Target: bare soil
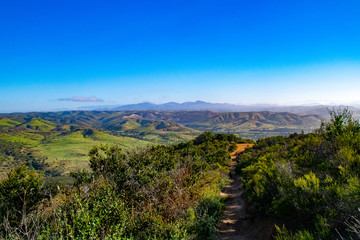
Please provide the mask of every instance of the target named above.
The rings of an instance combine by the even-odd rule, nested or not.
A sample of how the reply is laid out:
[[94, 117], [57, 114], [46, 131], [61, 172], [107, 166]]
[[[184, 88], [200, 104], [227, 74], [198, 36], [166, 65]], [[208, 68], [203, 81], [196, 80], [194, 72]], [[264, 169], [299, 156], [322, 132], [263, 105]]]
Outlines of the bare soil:
[[254, 216], [253, 214], [249, 214], [248, 207], [242, 196], [243, 192], [240, 181], [240, 175], [235, 173], [236, 160], [239, 154], [240, 154], [244, 151], [246, 147], [252, 147], [253, 144], [238, 144], [238, 149], [232, 153], [232, 163], [230, 169], [231, 182], [223, 190], [220, 194], [229, 198], [225, 201], [226, 207], [220, 223], [217, 228], [218, 236], [218, 240], [263, 240], [272, 239], [272, 235], [274, 231], [274, 223], [272, 219], [261, 216]]

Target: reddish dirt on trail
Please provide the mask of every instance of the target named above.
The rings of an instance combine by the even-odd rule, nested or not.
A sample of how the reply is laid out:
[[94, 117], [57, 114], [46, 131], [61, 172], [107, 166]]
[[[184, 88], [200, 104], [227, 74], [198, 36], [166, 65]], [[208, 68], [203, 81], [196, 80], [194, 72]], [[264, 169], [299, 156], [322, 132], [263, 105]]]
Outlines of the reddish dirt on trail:
[[235, 173], [236, 160], [239, 154], [240, 154], [248, 147], [252, 147], [254, 144], [237, 144], [238, 149], [231, 154], [233, 160], [230, 169], [231, 182], [223, 190], [220, 194], [223, 196], [227, 196], [229, 198], [225, 201], [226, 207], [220, 223], [217, 228], [218, 236], [218, 240], [264, 240], [271, 239], [274, 229], [274, 224], [271, 219], [257, 216], [251, 216], [247, 211], [247, 206], [242, 196], [243, 192], [240, 182], [240, 175]]

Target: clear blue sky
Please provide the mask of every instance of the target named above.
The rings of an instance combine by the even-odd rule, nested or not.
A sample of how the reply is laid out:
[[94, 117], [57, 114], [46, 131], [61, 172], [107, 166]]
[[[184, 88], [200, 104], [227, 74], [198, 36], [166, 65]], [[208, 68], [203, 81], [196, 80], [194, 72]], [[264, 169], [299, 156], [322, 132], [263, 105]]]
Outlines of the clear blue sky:
[[360, 103], [360, 1], [335, 0], [297, 1], [229, 1], [225, 0], [211, 1], [166, 0], [162, 1], [100, 1], [13, 0], [0, 2], [0, 112], [33, 111], [49, 111], [75, 108], [82, 106], [124, 104], [148, 101], [158, 103], [173, 101], [181, 102], [198, 100], [242, 104], [268, 103], [281, 104], [305, 104], [318, 103], [341, 104]]

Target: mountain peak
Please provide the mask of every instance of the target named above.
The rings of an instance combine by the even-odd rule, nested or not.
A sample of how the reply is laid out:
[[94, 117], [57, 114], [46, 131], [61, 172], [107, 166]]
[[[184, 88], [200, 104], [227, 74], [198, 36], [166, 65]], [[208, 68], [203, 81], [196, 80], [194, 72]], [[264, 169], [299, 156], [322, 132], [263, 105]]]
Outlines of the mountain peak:
[[212, 104], [210, 103], [199, 100], [198, 100], [193, 103], [200, 104]]

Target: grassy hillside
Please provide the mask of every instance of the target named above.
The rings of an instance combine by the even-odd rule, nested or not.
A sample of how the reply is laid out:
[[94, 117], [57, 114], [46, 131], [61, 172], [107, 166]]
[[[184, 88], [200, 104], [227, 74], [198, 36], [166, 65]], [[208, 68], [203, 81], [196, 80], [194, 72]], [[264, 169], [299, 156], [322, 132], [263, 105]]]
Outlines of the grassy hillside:
[[[20, 165], [24, 162], [29, 166], [42, 170], [53, 176], [67, 174], [71, 171], [81, 168], [86, 168], [88, 159], [87, 154], [92, 147], [98, 144], [117, 144], [126, 149], [134, 149], [144, 147], [152, 143], [138, 139], [127, 137], [116, 136], [90, 128], [76, 128], [66, 125], [54, 128], [56, 125], [45, 120], [33, 119], [23, 124], [16, 124], [15, 127], [4, 129], [0, 132], [0, 178], [4, 177], [9, 168]], [[6, 122], [12, 122], [7, 120]], [[56, 129], [61, 131], [55, 131]]]
[[44, 137], [44, 136], [40, 134], [35, 133], [31, 133], [22, 131], [10, 131], [8, 132], [0, 132], [0, 139], [8, 141], [14, 143], [16, 143], [28, 148], [35, 147], [39, 146], [42, 139], [43, 141]]
[[180, 131], [191, 130], [174, 123], [166, 121], [161, 121], [142, 119], [135, 118], [131, 118], [127, 117], [127, 118], [119, 120], [118, 118], [114, 121], [108, 121], [103, 124], [103, 128], [108, 129], [106, 130], [123, 131], [135, 131], [139, 132], [143, 131], [145, 132], [160, 131]]
[[[86, 154], [93, 145], [101, 143], [119, 144], [126, 148], [143, 146], [149, 143], [169, 145], [192, 140], [203, 131], [238, 133], [242, 137], [257, 139], [265, 136], [282, 135], [287, 135], [288, 133], [317, 128], [323, 118], [315, 115], [302, 116], [288, 113], [259, 112], [239, 113], [219, 113], [207, 111], [185, 111], [179, 112], [145, 111], [64, 111], [63, 112], [31, 113], [0, 114], [0, 139], [7, 142], [17, 144], [30, 151], [31, 161], [30, 165], [53, 174], [61, 174], [66, 173], [78, 166], [83, 167], [87, 158]], [[8, 161], [13, 161], [10, 153]], [[6, 144], [3, 146], [9, 146], [12, 144]]]
[[46, 163], [45, 171], [57, 172], [62, 174], [66, 174], [77, 169], [88, 168], [88, 154], [90, 149], [94, 146], [100, 144], [116, 144], [125, 149], [131, 149], [142, 148], [149, 145], [149, 142], [127, 137], [121, 137], [115, 136], [92, 129], [83, 129], [57, 135], [53, 135], [45, 140], [36, 148], [38, 156], [43, 156], [47, 158]]
[[151, 120], [140, 118], [135, 118], [134, 114], [129, 116], [125, 116], [121, 119], [114, 117], [105, 120], [102, 127], [108, 131], [121, 136], [128, 136], [156, 143], [168, 145], [180, 142], [192, 140], [196, 136], [200, 134], [200, 132], [196, 130], [182, 126], [178, 124], [167, 121], [159, 120]]
[[[141, 116], [133, 111], [118, 112], [108, 111], [65, 111], [63, 112], [32, 113], [0, 114], [0, 117], [11, 119], [20, 119], [22, 123], [19, 127], [34, 131], [35, 130], [67, 131], [82, 127], [94, 128], [103, 131], [107, 131], [119, 136], [135, 137], [141, 140], [150, 141], [156, 143], [167, 144], [172, 144], [183, 141], [188, 141], [192, 139], [200, 133], [199, 131], [185, 127], [175, 122], [158, 119], [154, 119], [155, 115], [151, 113], [147, 114], [149, 116]], [[159, 115], [166, 115], [166, 113], [164, 112]]]
[[234, 132], [276, 132], [295, 132], [303, 130], [308, 131], [308, 130], [318, 128], [321, 122], [327, 118], [316, 115], [309, 115], [303, 116], [290, 113], [258, 112], [223, 113], [219, 113], [204, 111], [191, 111], [171, 112], [149, 111], [128, 111], [120, 113], [122, 114], [112, 118], [113, 121], [119, 120], [119, 117], [123, 119], [129, 117], [135, 117], [139, 119], [144, 119], [160, 121], [166, 121], [180, 124], [186, 127], [201, 131]]
[[0, 119], [0, 129], [3, 129], [12, 128], [22, 123], [18, 121], [17, 121], [14, 119], [13, 119], [4, 118]]
[[37, 113], [15, 114], [5, 115], [9, 119], [17, 119], [21, 118], [26, 119], [42, 119], [60, 125], [70, 125], [91, 127], [111, 131], [128, 131], [133, 130], [139, 132], [153, 131], [161, 129], [171, 131], [189, 131], [187, 127], [202, 131], [226, 131], [269, 130], [275, 130], [280, 128], [297, 129], [314, 129], [320, 126], [321, 121], [326, 120], [326, 118], [318, 115], [309, 115], [303, 116], [290, 113], [260, 112], [246, 112], [220, 113], [205, 111], [181, 111], [177, 112], [155, 111], [124, 111], [120, 112], [106, 111], [64, 111], [66, 112], [44, 113]]
[[288, 113], [260, 112], [251, 112], [249, 113], [222, 113], [207, 120], [202, 120], [188, 123], [187, 126], [197, 129], [201, 130], [224, 131], [237, 131], [262, 130], [273, 131], [282, 128], [293, 129], [293, 130], [314, 128], [319, 127], [321, 122], [322, 118], [313, 115], [309, 116], [302, 116], [294, 114]]
[[55, 129], [56, 127], [55, 123], [41, 119], [37, 118], [33, 118], [26, 122], [21, 125], [18, 126], [33, 130], [46, 132]]
[[40, 169], [53, 176], [66, 174], [75, 169], [87, 167], [88, 153], [91, 148], [97, 144], [117, 144], [126, 149], [132, 149], [141, 148], [150, 144], [171, 144], [192, 139], [200, 133], [172, 122], [131, 118], [127, 117], [125, 113], [103, 112], [65, 111], [66, 112], [45, 113], [7, 114], [2, 116], [0, 120], [0, 139], [4, 144], [1, 145], [1, 149], [0, 178], [11, 167], [21, 164], [21, 158], [16, 155], [12, 154], [15, 145], [18, 152], [27, 152], [27, 157], [22, 156], [23, 160], [30, 166]]

